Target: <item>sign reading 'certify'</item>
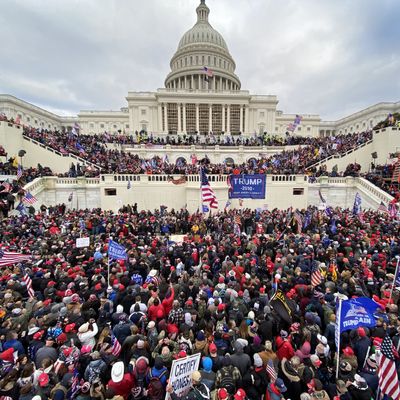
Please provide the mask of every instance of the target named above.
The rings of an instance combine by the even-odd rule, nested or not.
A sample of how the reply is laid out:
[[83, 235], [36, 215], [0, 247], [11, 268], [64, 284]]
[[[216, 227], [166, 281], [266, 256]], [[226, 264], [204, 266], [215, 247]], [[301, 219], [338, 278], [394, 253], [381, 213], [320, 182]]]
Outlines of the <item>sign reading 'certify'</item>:
[[266, 185], [266, 176], [259, 174], [252, 175], [230, 175], [228, 180], [229, 192], [229, 198], [232, 199], [238, 198], [242, 199], [246, 198], [255, 199], [265, 199]]

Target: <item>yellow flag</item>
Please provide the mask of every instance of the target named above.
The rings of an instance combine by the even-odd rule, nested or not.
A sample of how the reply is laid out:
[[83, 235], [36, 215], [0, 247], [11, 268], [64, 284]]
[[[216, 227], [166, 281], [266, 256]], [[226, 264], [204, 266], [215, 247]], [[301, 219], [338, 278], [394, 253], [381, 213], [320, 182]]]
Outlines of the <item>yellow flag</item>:
[[18, 158], [15, 156], [14, 155], [12, 166], [15, 168], [19, 167], [18, 166]]

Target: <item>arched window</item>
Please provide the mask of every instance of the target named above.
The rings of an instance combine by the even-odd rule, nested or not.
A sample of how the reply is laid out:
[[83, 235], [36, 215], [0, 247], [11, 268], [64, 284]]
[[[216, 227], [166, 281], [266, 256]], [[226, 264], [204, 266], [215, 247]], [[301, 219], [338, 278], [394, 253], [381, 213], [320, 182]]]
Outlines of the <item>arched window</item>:
[[227, 157], [224, 161], [225, 164], [228, 165], [234, 165], [234, 161], [231, 157]]

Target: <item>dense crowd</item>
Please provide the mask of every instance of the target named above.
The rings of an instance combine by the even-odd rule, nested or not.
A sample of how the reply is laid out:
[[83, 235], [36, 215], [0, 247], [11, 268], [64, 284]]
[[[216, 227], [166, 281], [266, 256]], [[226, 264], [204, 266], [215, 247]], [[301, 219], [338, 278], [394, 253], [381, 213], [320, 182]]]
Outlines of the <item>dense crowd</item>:
[[371, 164], [371, 170], [367, 173], [361, 175], [368, 180], [376, 186], [388, 193], [393, 197], [398, 198], [400, 194], [399, 189], [399, 183], [397, 178], [397, 181], [393, 181], [393, 177], [396, 163], [391, 164], [379, 165]]
[[[175, 163], [170, 163], [167, 159], [156, 156], [151, 159], [142, 159], [137, 155], [115, 149], [108, 149], [101, 136], [93, 135], [75, 135], [71, 133], [55, 132], [30, 128], [24, 128], [24, 134], [62, 153], [73, 153], [99, 166], [103, 173], [164, 174], [197, 174], [201, 163], [193, 158], [190, 162], [183, 160], [179, 160]], [[372, 132], [364, 132], [355, 134], [324, 138], [307, 138], [304, 146], [292, 151], [287, 151], [268, 157], [261, 157], [239, 165], [231, 165], [226, 163], [212, 164], [205, 159], [211, 174], [229, 174], [235, 169], [241, 173], [246, 173], [301, 174], [308, 170], [312, 173], [316, 173], [317, 169], [311, 165], [332, 155], [342, 154], [359, 145], [366, 142], [372, 138]]]
[[[213, 214], [190, 213], [185, 210], [138, 211], [136, 205], [123, 207], [118, 214], [100, 210], [69, 210], [61, 206], [47, 208], [42, 206], [37, 214], [3, 219], [0, 223], [1, 252], [13, 251], [31, 255], [33, 260], [1, 268], [0, 282], [0, 397], [15, 400], [111, 399], [116, 400], [163, 399], [167, 390], [174, 400], [178, 397], [168, 383], [172, 360], [194, 354], [201, 354], [200, 370], [192, 374], [191, 388], [185, 399], [226, 399], [245, 400], [314, 399], [369, 400], [378, 394], [377, 351], [385, 334], [389, 334], [398, 350], [400, 326], [398, 308], [400, 294], [397, 287], [390, 296], [396, 262], [395, 256], [400, 254], [398, 221], [386, 214], [366, 210], [360, 219], [349, 210], [333, 209], [330, 215], [311, 207], [300, 212], [304, 222], [302, 229], [298, 229], [293, 210], [279, 211], [230, 210]], [[375, 327], [349, 330], [342, 333], [340, 350], [335, 345], [335, 297], [337, 293], [353, 298], [359, 296], [371, 297], [383, 307]], [[108, 260], [107, 253], [111, 237], [127, 249], [126, 260]], [[271, 298], [278, 289], [291, 309], [286, 314], [273, 305]], [[310, 274], [318, 266], [322, 279], [317, 285], [311, 286]], [[76, 248], [76, 238], [90, 236], [90, 246]], [[31, 277], [34, 296], [30, 297], [23, 279], [26, 274]], [[337, 356], [339, 360], [338, 378], [334, 374]], [[173, 234], [184, 234], [181, 242]]]

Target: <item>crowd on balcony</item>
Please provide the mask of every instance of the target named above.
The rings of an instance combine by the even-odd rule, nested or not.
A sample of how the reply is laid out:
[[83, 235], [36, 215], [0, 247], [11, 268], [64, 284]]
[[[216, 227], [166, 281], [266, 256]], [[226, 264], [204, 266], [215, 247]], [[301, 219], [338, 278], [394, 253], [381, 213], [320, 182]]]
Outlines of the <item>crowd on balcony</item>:
[[[162, 400], [169, 391], [173, 400], [180, 398], [169, 383], [172, 361], [194, 354], [200, 354], [199, 370], [190, 374], [188, 394], [183, 399], [250, 400], [268, 399], [315, 400], [369, 400], [378, 396], [382, 385], [378, 377], [379, 353], [383, 341], [392, 340], [394, 350], [400, 345], [399, 288], [393, 285], [396, 257], [400, 252], [400, 226], [389, 214], [369, 211], [357, 216], [350, 210], [335, 208], [330, 215], [313, 207], [301, 212], [290, 210], [259, 211], [230, 209], [213, 214], [189, 213], [186, 209], [174, 210], [139, 211], [136, 204], [123, 207], [119, 213], [99, 210], [67, 210], [65, 206], [41, 207], [39, 212], [6, 218], [0, 221], [0, 241], [3, 266], [0, 272], [0, 396], [5, 399], [22, 400], [130, 400], [139, 399]], [[335, 323], [338, 318], [337, 295], [347, 299], [366, 298], [375, 300], [373, 323], [341, 331], [339, 349], [335, 340]], [[107, 257], [111, 237], [126, 249], [126, 258], [114, 260]], [[5, 262], [8, 251], [29, 255], [27, 261]], [[76, 238], [90, 237], [89, 247], [76, 247]], [[399, 357], [396, 351], [392, 369], [398, 372]], [[183, 234], [182, 241], [172, 240], [169, 234]]]

